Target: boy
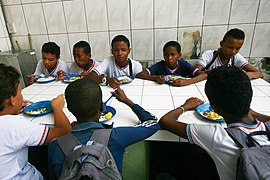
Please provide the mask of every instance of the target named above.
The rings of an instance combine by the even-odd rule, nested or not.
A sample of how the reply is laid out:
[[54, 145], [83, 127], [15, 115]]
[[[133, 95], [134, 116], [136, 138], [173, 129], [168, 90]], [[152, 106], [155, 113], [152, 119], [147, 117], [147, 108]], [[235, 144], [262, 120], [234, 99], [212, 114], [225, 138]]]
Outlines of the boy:
[[[240, 69], [236, 67], [228, 67], [224, 66], [213, 70], [209, 73], [205, 87], [205, 92], [214, 111], [222, 116], [227, 124], [228, 128], [238, 128], [248, 134], [255, 131], [266, 130], [264, 123], [256, 119], [255, 113], [250, 111], [250, 105], [252, 98], [252, 87], [248, 76]], [[237, 160], [240, 154], [240, 149], [234, 142], [223, 127], [219, 124], [214, 125], [212, 124], [206, 124], [202, 125], [198, 124], [187, 124], [177, 121], [178, 117], [185, 111], [193, 109], [204, 102], [197, 98], [190, 98], [182, 105], [174, 110], [171, 111], [164, 115], [159, 122], [161, 127], [170, 131], [186, 139], [191, 143], [197, 144], [202, 148], [207, 151], [214, 161], [220, 178], [221, 180], [236, 179]], [[266, 136], [256, 136], [255, 139], [261, 144], [266, 145], [270, 145], [270, 142]]]
[[42, 60], [39, 61], [35, 70], [34, 75], [32, 74], [27, 77], [27, 79], [29, 82], [31, 84], [35, 82], [35, 76], [39, 76], [41, 74], [47, 75], [49, 74], [57, 76], [57, 72], [61, 70], [65, 72], [69, 72], [69, 69], [67, 64], [63, 61], [59, 60], [60, 58], [60, 48], [56, 43], [52, 42], [48, 42], [48, 43], [43, 44], [42, 49]]
[[246, 59], [241, 55], [238, 53], [244, 43], [245, 35], [243, 31], [235, 28], [228, 31], [224, 36], [222, 41], [220, 41], [220, 47], [217, 51], [209, 50], [203, 53], [201, 59], [199, 59], [197, 65], [194, 67], [198, 68], [203, 71], [208, 71], [219, 66], [229, 65], [238, 67], [244, 70], [249, 77], [251, 79], [260, 78], [264, 77], [263, 76], [262, 72], [258, 71], [254, 66], [250, 65]]
[[175, 41], [169, 41], [164, 45], [163, 50], [163, 54], [165, 61], [162, 61], [158, 62], [149, 68], [147, 68], [143, 71], [138, 74], [137, 75], [138, 78], [149, 80], [162, 84], [165, 83], [165, 75], [178, 75], [184, 77], [194, 77], [190, 79], [184, 79], [180, 78], [173, 81], [171, 85], [178, 86], [186, 86], [200, 81], [206, 78], [207, 74], [203, 73], [197, 69], [195, 68], [186, 61], [180, 59], [182, 55], [181, 52], [181, 47], [179, 43]]
[[[82, 144], [86, 144], [95, 129], [100, 129], [105, 127], [98, 122], [103, 109], [102, 94], [99, 84], [88, 78], [84, 78], [71, 83], [66, 87], [65, 94], [68, 109], [76, 118], [78, 124], [73, 127], [72, 133]], [[129, 106], [138, 117], [142, 123], [139, 125], [113, 128], [109, 139], [108, 146], [116, 163], [118, 170], [122, 175], [122, 165], [123, 155], [126, 147], [130, 145], [145, 139], [155, 133], [160, 128], [156, 121], [156, 117], [152, 115], [126, 97], [125, 93], [119, 87], [116, 92], [111, 93], [117, 98], [117, 100], [124, 103]], [[51, 179], [58, 179], [60, 176], [63, 164], [65, 160], [65, 156], [59, 146], [56, 139], [49, 144], [49, 171]]]
[[111, 43], [111, 52], [114, 55], [104, 59], [103, 60], [100, 65], [95, 68], [90, 74], [90, 78], [94, 79], [97, 83], [109, 84], [112, 88], [115, 88], [121, 85], [121, 82], [116, 78], [114, 77], [124, 75], [134, 76], [135, 77], [138, 73], [142, 71], [142, 67], [140, 63], [136, 61], [129, 58], [128, 57], [129, 54], [131, 49], [129, 40], [124, 36], [122, 35], [116, 35], [118, 36], [114, 37]]
[[52, 100], [51, 104], [54, 112], [55, 128], [51, 128], [47, 126], [34, 123], [23, 118], [23, 116], [18, 115], [22, 107], [23, 99], [21, 92], [22, 89], [19, 83], [20, 75], [16, 69], [10, 66], [0, 64], [0, 139], [0, 179], [44, 179], [37, 169], [28, 162], [28, 146], [36, 146], [47, 145], [53, 138], [61, 136], [69, 132], [71, 128], [69, 121], [62, 110], [64, 106], [64, 100], [63, 95], [60, 95], [56, 98]]
[[[88, 75], [98, 64], [97, 62], [92, 59], [91, 58], [91, 48], [89, 43], [85, 41], [79, 41], [73, 46], [73, 50], [74, 62], [72, 62], [69, 73], [72, 74], [79, 74], [82, 78], [88, 76]], [[63, 79], [66, 75], [67, 74], [64, 74], [62, 70], [58, 72], [58, 75], [59, 79]]]

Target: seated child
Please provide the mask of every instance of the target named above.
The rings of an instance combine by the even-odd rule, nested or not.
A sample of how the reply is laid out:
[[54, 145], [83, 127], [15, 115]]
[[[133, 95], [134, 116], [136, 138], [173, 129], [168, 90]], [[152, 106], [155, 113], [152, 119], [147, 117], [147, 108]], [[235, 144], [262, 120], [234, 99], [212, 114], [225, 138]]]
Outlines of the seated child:
[[23, 97], [21, 93], [22, 89], [20, 83], [20, 73], [13, 67], [0, 64], [0, 140], [0, 179], [43, 179], [41, 173], [32, 165], [28, 161], [28, 146], [36, 146], [47, 145], [52, 139], [63, 135], [69, 132], [71, 128], [69, 121], [62, 110], [64, 106], [64, 99], [62, 94], [52, 100], [51, 103], [54, 112], [55, 128], [50, 127], [29, 121], [22, 116], [18, 115], [19, 114], [23, 104]]
[[[104, 128], [104, 126], [98, 121], [103, 110], [102, 93], [99, 85], [94, 81], [88, 78], [83, 78], [69, 84], [65, 91], [65, 96], [67, 103], [68, 110], [76, 117], [78, 124], [73, 127], [72, 133], [82, 144], [86, 144], [86, 143], [92, 135], [94, 130]], [[159, 128], [156, 117], [152, 115], [137, 104], [135, 104], [128, 98], [120, 87], [116, 91], [112, 93], [116, 98], [119, 101], [128, 105], [137, 116], [142, 124], [134, 126], [130, 126], [113, 128], [108, 143], [108, 147], [113, 156], [119, 171], [122, 175], [122, 162], [125, 149], [128, 146], [143, 140], [155, 133]], [[62, 166], [65, 160], [65, 156], [59, 146], [57, 139], [51, 142], [48, 149], [49, 157], [49, 171], [51, 180], [60, 178], [60, 175], [62, 170]]]
[[117, 78], [114, 77], [124, 75], [134, 76], [135, 77], [138, 73], [142, 71], [142, 67], [140, 63], [136, 61], [129, 58], [128, 57], [129, 54], [131, 49], [130, 48], [130, 44], [129, 39], [122, 35], [117, 35], [117, 36], [113, 38], [111, 45], [111, 52], [114, 55], [104, 59], [103, 60], [100, 65], [95, 68], [90, 74], [90, 77], [98, 83], [108, 84], [112, 87], [114, 88], [122, 84], [121, 83]]
[[164, 45], [163, 50], [163, 54], [165, 61], [160, 61], [148, 68], [138, 74], [137, 75], [138, 78], [149, 80], [162, 84], [165, 83], [166, 79], [165, 80], [165, 75], [178, 75], [184, 77], [192, 77], [188, 79], [186, 79], [181, 78], [174, 80], [173, 79], [172, 85], [177, 86], [184, 86], [192, 84], [200, 81], [206, 78], [207, 74], [203, 73], [197, 69], [195, 68], [186, 61], [180, 59], [182, 54], [181, 53], [181, 47], [179, 43], [175, 41], [169, 41]]
[[[209, 73], [205, 87], [205, 92], [214, 111], [223, 117], [226, 123], [228, 128], [238, 128], [248, 134], [255, 131], [266, 130], [264, 123], [255, 118], [261, 118], [259, 113], [250, 112], [250, 106], [253, 92], [249, 77], [240, 69], [236, 67], [231, 67], [223, 66], [214, 69]], [[197, 98], [189, 98], [184, 104], [164, 115], [159, 122], [161, 127], [170, 131], [179, 136], [187, 139], [190, 143], [199, 145], [202, 148], [207, 151], [215, 163], [219, 176], [221, 180], [236, 179], [237, 160], [238, 160], [240, 153], [240, 149], [229, 135], [222, 125], [218, 124], [187, 124], [176, 121], [184, 111], [191, 110], [204, 102]], [[257, 142], [264, 145], [270, 145], [270, 142], [266, 136], [254, 136]], [[264, 118], [264, 122], [270, 120], [268, 115], [268, 120]]]
[[41, 59], [38, 63], [35, 71], [34, 74], [27, 76], [27, 79], [29, 82], [31, 84], [35, 82], [35, 76], [39, 76], [40, 74], [47, 75], [49, 75], [48, 74], [57, 76], [57, 72], [61, 70], [65, 72], [69, 72], [69, 68], [67, 64], [63, 61], [59, 60], [60, 58], [60, 48], [56, 43], [52, 42], [48, 42], [48, 43], [43, 44], [42, 49], [42, 61]]
[[235, 28], [228, 31], [224, 36], [222, 41], [220, 41], [220, 47], [217, 51], [211, 50], [205, 51], [202, 55], [202, 56], [198, 61], [197, 65], [195, 67], [199, 68], [201, 70], [206, 72], [210, 70], [219, 66], [229, 65], [238, 67], [244, 70], [249, 77], [251, 79], [260, 78], [264, 77], [263, 76], [262, 72], [259, 71], [246, 60], [243, 56], [238, 53], [244, 43], [245, 35], [243, 31]]
[[[73, 46], [73, 50], [74, 62], [72, 62], [69, 73], [72, 74], [78, 74], [82, 77], [86, 77], [98, 64], [97, 62], [92, 59], [91, 58], [91, 48], [89, 43], [85, 41], [79, 41]], [[58, 73], [58, 75], [59, 79], [65, 78], [64, 77], [68, 74], [63, 73], [63, 72], [61, 69]]]

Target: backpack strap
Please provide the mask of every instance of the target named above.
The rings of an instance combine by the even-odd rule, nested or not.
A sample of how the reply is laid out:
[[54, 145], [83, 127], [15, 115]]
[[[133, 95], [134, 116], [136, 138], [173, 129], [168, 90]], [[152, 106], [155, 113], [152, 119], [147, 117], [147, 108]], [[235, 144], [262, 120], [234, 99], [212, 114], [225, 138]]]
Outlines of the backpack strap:
[[68, 134], [58, 138], [57, 140], [59, 145], [63, 152], [64, 152], [65, 156], [72, 151], [73, 151], [74, 147], [78, 145], [82, 145], [81, 144], [77, 139], [75, 136], [70, 133], [68, 133]]
[[205, 65], [207, 66], [203, 68], [202, 71], [209, 69], [210, 67], [214, 62], [218, 55], [219, 50], [215, 50], [213, 53], [213, 57], [209, 64]]
[[245, 133], [241, 130], [237, 128], [225, 128], [225, 130], [226, 130], [228, 134], [233, 140], [241, 149], [245, 147], [249, 147], [247, 145], [247, 134]]
[[108, 144], [108, 143], [112, 129], [96, 129], [92, 135], [90, 139], [90, 141], [95, 141], [100, 143], [104, 145], [105, 146], [109, 145]]
[[128, 59], [129, 67], [130, 76], [133, 76], [132, 63], [130, 59]]

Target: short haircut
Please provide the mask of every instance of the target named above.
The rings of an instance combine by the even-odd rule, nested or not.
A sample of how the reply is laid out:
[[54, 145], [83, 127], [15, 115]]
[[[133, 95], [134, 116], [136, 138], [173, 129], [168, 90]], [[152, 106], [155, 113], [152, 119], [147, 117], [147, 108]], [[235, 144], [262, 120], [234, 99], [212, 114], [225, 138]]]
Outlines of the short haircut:
[[94, 81], [88, 78], [82, 78], [84, 79], [80, 79], [73, 82], [68, 85], [65, 91], [65, 96], [67, 103], [67, 107], [70, 112], [78, 119], [83, 118], [87, 118], [91, 117], [95, 115], [99, 109], [102, 101], [102, 92], [99, 85]]
[[89, 54], [90, 53], [91, 55], [91, 48], [89, 43], [85, 41], [80, 41], [76, 43], [73, 47], [73, 49], [78, 48], [83, 48], [83, 50], [85, 54]]
[[48, 43], [44, 43], [42, 47], [42, 53], [49, 53], [56, 56], [56, 58], [59, 58], [60, 56], [60, 47], [54, 42], [46, 42]]
[[17, 91], [20, 80], [20, 76], [21, 76], [17, 69], [13, 68], [15, 67], [4, 65], [6, 64], [0, 64], [0, 110], [1, 112], [4, 108], [4, 101], [8, 98], [12, 96], [16, 96], [17, 95]]
[[227, 31], [223, 38], [223, 42], [224, 41], [228, 38], [231, 37], [235, 39], [242, 40], [246, 39], [245, 38], [245, 34], [242, 30], [235, 28], [233, 29], [229, 29], [231, 30]]
[[114, 37], [111, 43], [111, 47], [113, 48], [113, 45], [117, 42], [123, 42], [127, 44], [128, 46], [128, 48], [130, 48], [130, 44], [129, 40], [126, 36], [122, 35], [118, 35]]
[[163, 48], [163, 53], [165, 53], [165, 49], [168, 47], [172, 47], [171, 46], [176, 48], [177, 52], [180, 53], [181, 53], [181, 46], [178, 42], [174, 41], [170, 41], [166, 43]]
[[207, 79], [205, 86], [205, 92], [208, 98], [210, 103], [218, 107], [225, 112], [234, 116], [240, 118], [247, 116], [250, 109], [250, 105], [252, 98], [253, 93], [251, 83], [249, 77], [240, 68], [233, 66], [234, 67], [222, 66], [224, 67], [219, 67], [212, 70], [211, 71]]

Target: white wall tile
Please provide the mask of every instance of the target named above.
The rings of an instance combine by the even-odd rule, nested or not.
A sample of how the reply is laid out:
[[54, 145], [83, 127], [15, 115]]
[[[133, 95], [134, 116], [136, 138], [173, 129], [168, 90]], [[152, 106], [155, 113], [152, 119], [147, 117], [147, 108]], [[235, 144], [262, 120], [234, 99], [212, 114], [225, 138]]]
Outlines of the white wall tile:
[[123, 0], [109, 0], [108, 2], [107, 0], [108, 5], [108, 9], [109, 25], [109, 29], [112, 30], [125, 30], [130, 29], [130, 18], [129, 5], [129, 1]]
[[43, 2], [55, 2], [60, 1], [62, 0], [40, 0]]
[[154, 1], [155, 5], [155, 13], [154, 11], [155, 17], [154, 16], [155, 22], [155, 26], [156, 28], [173, 27], [177, 27], [178, 19], [177, 20], [178, 14], [178, 2], [180, 1], [174, 0], [166, 0], [168, 1], [160, 0], [156, 0]]
[[228, 22], [230, 7], [230, 2], [232, 1], [224, 1], [210, 0], [206, 0], [205, 3], [205, 8], [204, 21], [204, 25], [212, 25], [227, 24]]
[[203, 27], [202, 37], [202, 41], [201, 52], [202, 53], [207, 50], [214, 49], [214, 50], [219, 48], [220, 46], [220, 42], [223, 38], [223, 37], [227, 31], [227, 26], [205, 26], [207, 27]]
[[195, 26], [202, 25], [203, 16], [204, 0], [181, 0], [179, 4], [179, 25], [180, 27], [185, 26]]
[[14, 45], [14, 49], [17, 50], [19, 49], [16, 43], [16, 41], [17, 41], [21, 49], [29, 49], [29, 45], [28, 36], [19, 36], [12, 38], [12, 44]]
[[132, 31], [132, 46], [133, 58], [136, 60], [149, 60], [153, 58], [153, 30], [136, 30]]
[[40, 0], [21, 0], [22, 4], [27, 3], [38, 3], [42, 1]]
[[260, 3], [259, 11], [258, 13], [258, 17], [257, 21], [260, 22], [270, 22], [270, 10], [269, 12], [270, 6], [270, 1], [268, 0], [261, 0]]
[[46, 24], [48, 29], [48, 33], [65, 33], [67, 32], [66, 27], [64, 15], [63, 11], [63, 7], [61, 2], [54, 2], [50, 3], [43, 3], [44, 12], [45, 14]]
[[109, 38], [109, 34], [106, 32], [102, 32], [98, 33], [90, 33], [88, 34], [89, 40], [90, 46], [91, 44], [92, 52], [92, 58], [97, 61], [101, 61], [104, 60], [102, 59], [111, 55], [111, 51], [110, 44], [111, 42]]
[[25, 17], [28, 29], [30, 34], [43, 34], [47, 33], [45, 22], [45, 19], [43, 13], [40, 12], [42, 12], [42, 8], [41, 3], [36, 3], [34, 4], [27, 4], [23, 5], [24, 13], [25, 13]]
[[12, 50], [11, 49], [10, 43], [7, 42], [10, 41], [9, 38], [0, 38], [0, 48], [1, 52], [8, 51]]
[[67, 1], [63, 2], [65, 14], [65, 17], [67, 25], [67, 31], [70, 32], [87, 32], [86, 22], [85, 15], [83, 0], [78, 0], [74, 1]]
[[108, 31], [108, 22], [107, 15], [106, 0], [85, 0], [86, 17], [87, 21], [88, 31]]
[[2, 1], [3, 5], [8, 5], [21, 4], [21, 0], [4, 0]]
[[269, 28], [270, 30], [270, 23], [264, 23], [262, 24], [257, 24], [256, 26], [253, 43], [252, 46], [251, 55], [249, 56], [254, 57], [269, 57], [270, 41], [269, 42], [270, 33]]
[[173, 40], [177, 41], [177, 28], [172, 28], [170, 29], [156, 29], [155, 32], [155, 42], [154, 44], [155, 48], [154, 61], [157, 62], [164, 59], [163, 56], [163, 46], [169, 41]]
[[255, 20], [257, 13], [258, 6], [259, 0], [235, 0], [233, 1], [232, 2], [232, 7], [231, 14], [230, 23], [251, 23], [255, 22]]
[[148, 0], [143, 2], [143, 3], [137, 0], [131, 0], [131, 25], [132, 29], [151, 28], [153, 28], [153, 0]]
[[54, 42], [60, 46], [60, 59], [66, 62], [71, 62], [72, 60], [71, 54], [70, 52], [70, 48], [69, 46], [67, 34], [60, 34], [58, 35], [49, 35], [49, 40], [52, 42]]
[[49, 42], [48, 35], [35, 35], [31, 36], [32, 43], [33, 48], [33, 50], [34, 48], [37, 56], [37, 60], [39, 61], [42, 57], [41, 49], [43, 44]]

